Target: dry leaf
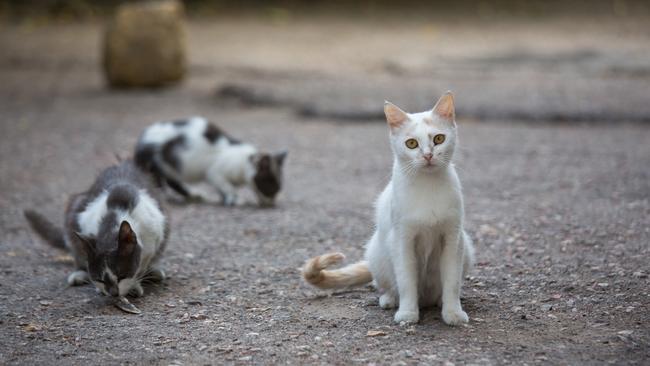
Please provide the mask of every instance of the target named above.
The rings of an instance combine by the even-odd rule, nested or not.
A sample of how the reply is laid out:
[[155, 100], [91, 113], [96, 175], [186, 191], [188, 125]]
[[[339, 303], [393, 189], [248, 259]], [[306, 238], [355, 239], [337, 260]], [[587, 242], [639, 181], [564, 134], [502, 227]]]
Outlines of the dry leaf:
[[56, 262], [68, 263], [72, 263], [74, 260], [72, 256], [68, 255], [58, 255], [52, 258]]
[[386, 332], [379, 330], [370, 330], [367, 332], [367, 336], [369, 337], [386, 336], [387, 334]]
[[37, 325], [33, 324], [29, 324], [25, 326], [24, 325], [23, 330], [29, 332], [33, 332], [41, 330], [41, 328]]

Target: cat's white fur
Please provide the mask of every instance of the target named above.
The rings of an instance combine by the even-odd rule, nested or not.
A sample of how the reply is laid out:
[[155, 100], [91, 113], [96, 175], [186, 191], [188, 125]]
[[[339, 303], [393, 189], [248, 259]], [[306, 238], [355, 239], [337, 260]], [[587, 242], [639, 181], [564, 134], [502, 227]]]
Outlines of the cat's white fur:
[[108, 192], [104, 191], [93, 200], [94, 201], [89, 202], [84, 210], [78, 214], [78, 223], [80, 227], [80, 233], [85, 236], [96, 236], [99, 230], [101, 221], [107, 212], [107, 202]]
[[[251, 183], [256, 173], [251, 157], [257, 153], [257, 149], [253, 146], [249, 144], [238, 144], [222, 150], [220, 154], [213, 160], [213, 164], [209, 167], [206, 173], [206, 178], [210, 184], [219, 188], [220, 192], [224, 195], [224, 202], [226, 205], [235, 204], [237, 187], [249, 185], [255, 190], [255, 185]], [[259, 196], [257, 197], [263, 200], [263, 197]]]
[[[188, 119], [188, 123], [182, 126], [175, 126], [169, 123], [163, 122], [156, 123], [146, 129], [141, 139], [142, 143], [149, 143], [160, 144], [170, 140], [180, 135], [186, 136], [186, 143], [179, 156], [181, 162], [179, 174], [170, 170], [167, 174], [175, 176], [185, 183], [196, 183], [205, 179], [223, 194], [224, 204], [229, 205], [235, 204], [237, 199], [236, 192], [239, 187], [249, 185], [255, 190], [252, 180], [255, 174], [255, 168], [251, 159], [258, 151], [256, 147], [248, 143], [231, 144], [227, 136], [220, 136], [215, 144], [211, 144], [204, 138], [203, 134], [209, 121], [202, 117], [193, 117]], [[198, 191], [194, 189], [193, 194], [198, 197], [203, 195]]]
[[[454, 167], [451, 161], [457, 139], [453, 99], [451, 93], [442, 96], [432, 111], [410, 114], [387, 102], [385, 106], [385, 112], [390, 128], [390, 142], [394, 155], [394, 161], [391, 181], [380, 195], [376, 203], [376, 230], [366, 247], [365, 261], [337, 270], [323, 270], [326, 266], [343, 258], [339, 253], [314, 258], [305, 265], [303, 273], [308, 282], [323, 288], [340, 287], [367, 281], [364, 271], [366, 265], [376, 286], [383, 292], [379, 301], [382, 308], [399, 307], [393, 319], [398, 323], [413, 323], [419, 321], [419, 307], [437, 304], [442, 307], [442, 320], [449, 325], [457, 325], [468, 322], [468, 316], [462, 309], [460, 295], [463, 276], [472, 264], [474, 251], [471, 240], [463, 228], [464, 213], [461, 186]], [[418, 147], [410, 150], [404, 143], [409, 139], [417, 139]], [[439, 134], [445, 135], [445, 141], [437, 145], [433, 144], [433, 137]]]
[[[134, 277], [124, 279], [118, 283], [120, 296], [125, 296], [132, 291], [139, 295], [143, 293], [139, 280], [151, 269], [152, 261], [163, 242], [165, 234], [165, 217], [157, 203], [145, 190], [140, 190], [137, 204], [131, 211], [117, 210], [117, 223], [127, 221], [136, 235], [137, 241], [141, 251], [139, 267]], [[108, 213], [107, 200], [109, 192], [103, 192], [87, 205], [84, 211], [78, 213], [78, 222], [81, 235], [91, 237], [97, 236], [102, 218]], [[75, 271], [68, 277], [68, 282], [75, 282], [81, 275], [87, 280], [87, 273], [82, 274], [78, 273], [84, 271]], [[109, 276], [115, 277], [107, 267]], [[95, 284], [102, 291], [102, 284]], [[160, 276], [165, 276], [161, 272]], [[119, 282], [114, 278], [116, 283]]]

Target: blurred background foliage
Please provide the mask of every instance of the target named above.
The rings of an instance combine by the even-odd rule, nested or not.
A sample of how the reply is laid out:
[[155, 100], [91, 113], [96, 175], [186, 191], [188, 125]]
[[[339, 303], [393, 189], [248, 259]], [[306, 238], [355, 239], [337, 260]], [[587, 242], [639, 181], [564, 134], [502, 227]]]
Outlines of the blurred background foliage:
[[[378, 0], [347, 1], [339, 0], [330, 1], [322, 0], [306, 1], [294, 0], [184, 0], [189, 17], [209, 17], [246, 15], [263, 17], [280, 22], [289, 20], [293, 17], [312, 16], [370, 17], [390, 17], [396, 14], [404, 14], [415, 18], [457, 16], [471, 16], [488, 19], [539, 18], [562, 16], [587, 16], [600, 15], [618, 17], [636, 17], [650, 15], [650, 1], [636, 0], [574, 0], [564, 1], [530, 0], [526, 1], [508, 0], [481, 1], [471, 0], [441, 1], [427, 1], [405, 0], [398, 1]], [[138, 1], [112, 0], [0, 0], [0, 21], [12, 23], [70, 22], [89, 21], [103, 18], [111, 14], [114, 7], [122, 3]]]

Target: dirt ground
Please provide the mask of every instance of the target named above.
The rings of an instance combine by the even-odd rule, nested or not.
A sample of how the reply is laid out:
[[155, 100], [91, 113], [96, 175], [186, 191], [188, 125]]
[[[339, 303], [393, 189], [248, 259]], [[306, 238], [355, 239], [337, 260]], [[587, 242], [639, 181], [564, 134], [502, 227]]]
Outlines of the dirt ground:
[[[252, 19], [191, 22], [189, 28], [190, 74], [183, 86], [159, 91], [112, 91], [105, 88], [98, 68], [100, 25], [3, 26], [0, 32], [0, 338], [0, 364], [328, 364], [648, 364], [650, 357], [650, 199], [650, 143], [649, 107], [648, 22], [567, 21], [525, 24], [396, 22], [388, 23], [301, 21], [283, 24]], [[154, 120], [200, 114], [212, 119], [235, 136], [270, 150], [288, 149], [286, 185], [275, 209], [227, 208], [208, 204], [184, 205], [170, 203], [171, 239], [164, 261], [170, 278], [161, 285], [148, 286], [144, 298], [133, 300], [144, 314], [127, 315], [112, 307], [89, 287], [67, 288], [64, 280], [72, 265], [70, 257], [43, 244], [27, 227], [20, 211], [33, 206], [59, 222], [67, 195], [85, 189], [101, 169], [115, 162], [114, 154], [128, 155], [142, 129]], [[464, 285], [463, 304], [472, 321], [458, 329], [443, 325], [437, 308], [424, 310], [420, 324], [404, 328], [392, 323], [393, 312], [379, 309], [376, 295], [370, 287], [327, 294], [302, 284], [297, 270], [308, 257], [337, 249], [356, 261], [372, 231], [372, 202], [389, 179], [391, 159], [385, 124], [378, 119], [355, 123], [324, 113], [309, 117], [295, 113], [295, 104], [308, 102], [326, 111], [381, 110], [384, 97], [392, 99], [413, 111], [427, 109], [446, 88], [456, 91], [459, 110], [460, 149], [456, 161], [464, 187], [468, 230], [476, 243], [479, 262]], [[241, 85], [285, 98], [265, 107], [218, 99], [215, 91], [222, 85]], [[602, 112], [605, 117], [593, 123], [574, 122], [583, 112], [592, 120]], [[543, 63], [568, 53], [565, 63]], [[480, 61], [509, 59], [522, 54], [511, 63]], [[602, 105], [603, 90], [614, 91]], [[586, 62], [580, 50], [591, 50]]]

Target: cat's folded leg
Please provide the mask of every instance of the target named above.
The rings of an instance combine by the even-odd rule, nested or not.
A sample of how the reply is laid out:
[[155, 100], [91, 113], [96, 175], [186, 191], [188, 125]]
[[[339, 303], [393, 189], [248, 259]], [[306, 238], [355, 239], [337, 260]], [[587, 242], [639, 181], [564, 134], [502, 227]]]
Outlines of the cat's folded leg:
[[445, 232], [443, 247], [440, 259], [441, 276], [442, 284], [442, 318], [445, 323], [454, 326], [469, 322], [468, 315], [463, 310], [460, 301], [460, 293], [464, 261], [464, 244], [462, 241], [461, 232], [458, 224], [451, 224]]
[[399, 296], [399, 306], [394, 318], [395, 323], [417, 323], [419, 319], [418, 288], [417, 267], [414, 244], [415, 234], [406, 229], [393, 231], [393, 235], [389, 235], [389, 239], [393, 244], [391, 247], [394, 268]]
[[83, 270], [76, 270], [68, 275], [67, 280], [68, 285], [73, 286], [78, 286], [86, 284], [90, 282], [90, 280], [89, 276], [87, 272]]
[[215, 203], [219, 201], [216, 197], [212, 196], [202, 187], [195, 185], [192, 186], [188, 185], [187, 189], [190, 195], [186, 198], [188, 202], [197, 203]]
[[210, 169], [207, 175], [207, 179], [218, 191], [222, 196], [222, 201], [225, 206], [234, 206], [237, 202], [236, 188], [229, 182], [227, 178], [214, 169]]
[[147, 279], [156, 282], [162, 282], [166, 277], [166, 275], [163, 269], [157, 266], [153, 266], [155, 267], [152, 267], [147, 275]]
[[134, 297], [139, 297], [143, 296], [144, 292], [144, 291], [140, 283], [139, 282], [135, 282], [137, 283], [134, 283], [130, 291], [129, 290], [129, 295], [133, 296]]
[[222, 201], [225, 206], [235, 206], [237, 203], [237, 195], [233, 193], [223, 193], [223, 201]]

